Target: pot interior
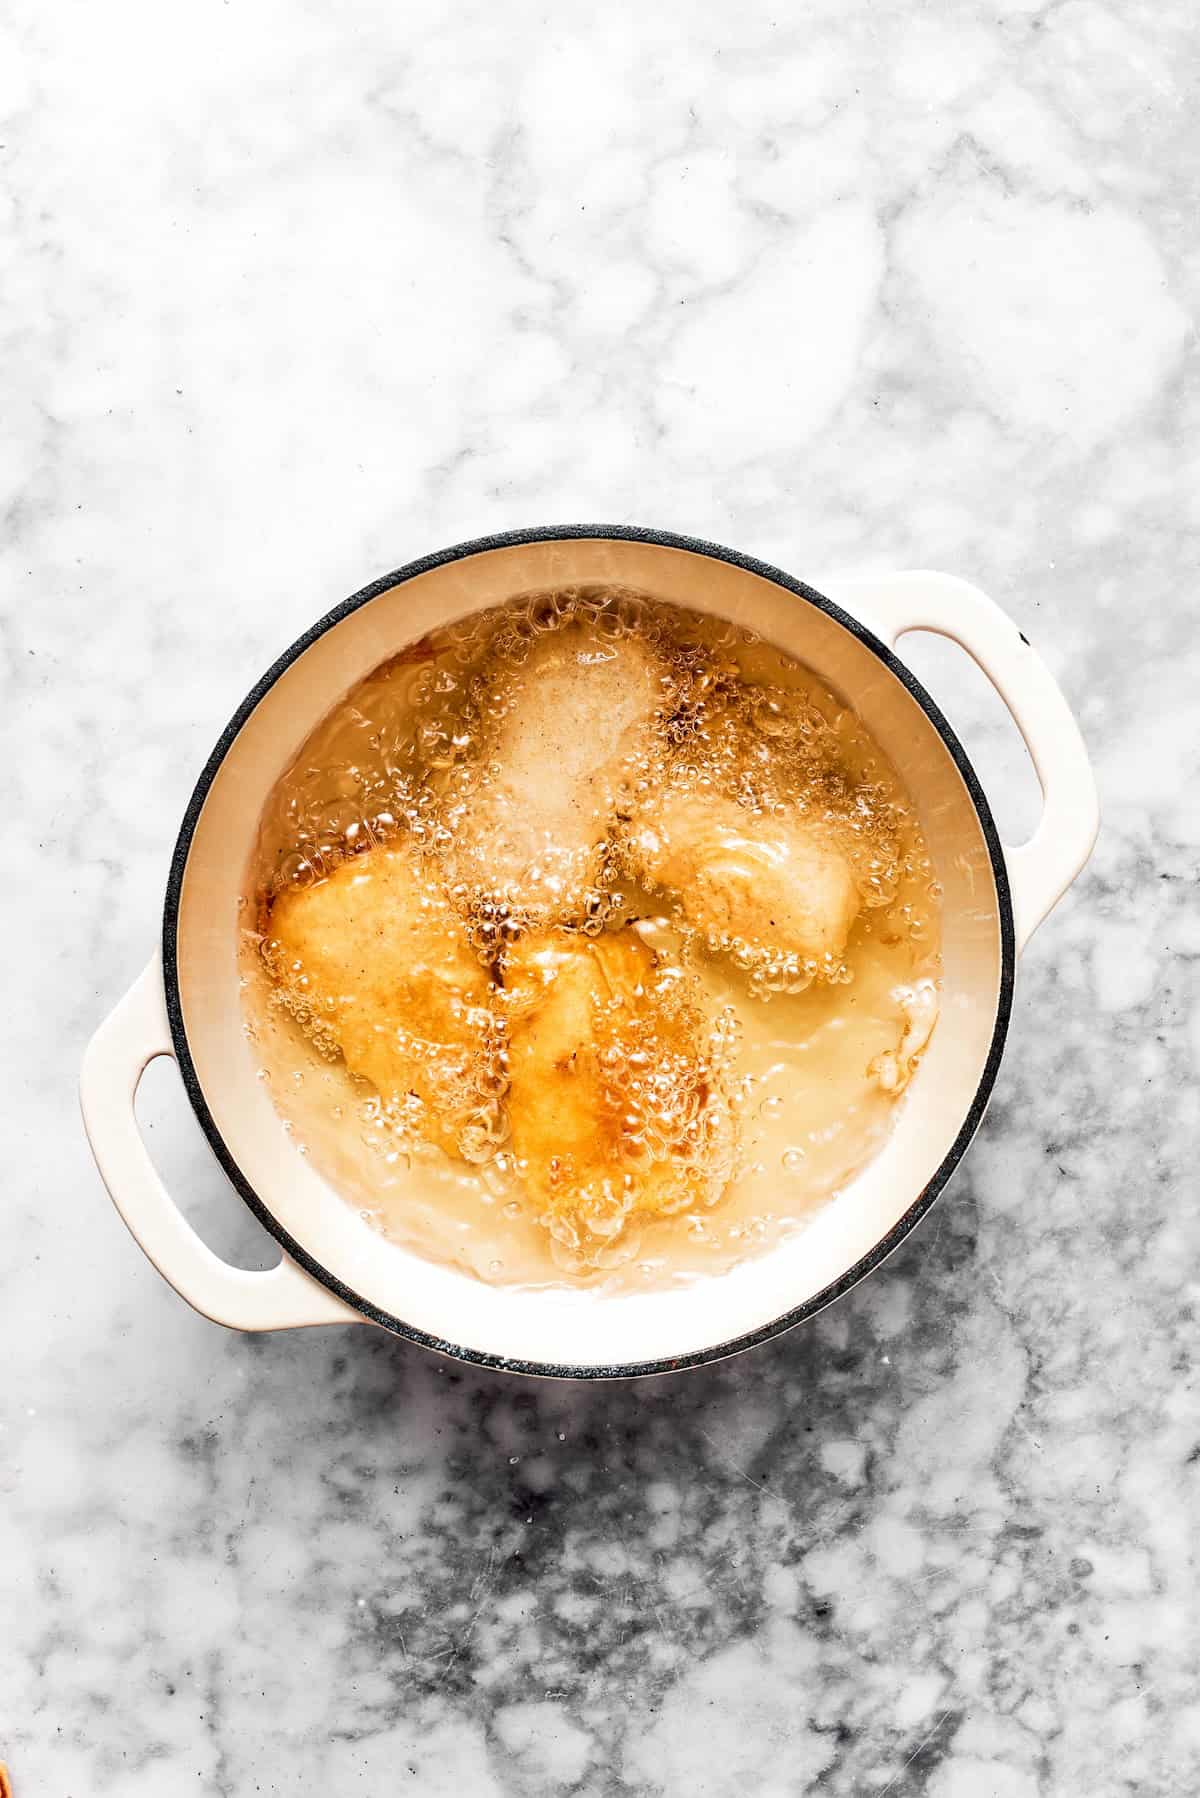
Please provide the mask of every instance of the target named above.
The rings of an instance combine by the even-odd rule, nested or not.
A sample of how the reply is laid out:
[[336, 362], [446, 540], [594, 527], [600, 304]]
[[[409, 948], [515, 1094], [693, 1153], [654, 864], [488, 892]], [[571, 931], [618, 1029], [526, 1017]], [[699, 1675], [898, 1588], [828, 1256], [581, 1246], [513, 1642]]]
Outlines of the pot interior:
[[[892, 1247], [970, 1138], [993, 1074], [1007, 1005], [1004, 942], [1008, 900], [1001, 899], [988, 832], [946, 739], [883, 653], [817, 603], [759, 571], [675, 544], [596, 535], [486, 545], [402, 579], [347, 612], [283, 664], [227, 746], [196, 815], [167, 929], [168, 998], [178, 998], [177, 1047], [197, 1112], [245, 1195], [291, 1252], [366, 1314], [476, 1358], [564, 1371], [614, 1371], [705, 1356], [812, 1306]], [[264, 797], [320, 718], [374, 666], [437, 627], [531, 589], [607, 581], [720, 616], [755, 631], [813, 669], [853, 707], [901, 773], [918, 811], [944, 892], [942, 934], [944, 977], [940, 1021], [886, 1146], [849, 1186], [779, 1246], [724, 1273], [669, 1292], [620, 1293], [492, 1287], [381, 1239], [296, 1150], [255, 1072], [255, 1052], [243, 1029], [238, 947], [253, 846]]]

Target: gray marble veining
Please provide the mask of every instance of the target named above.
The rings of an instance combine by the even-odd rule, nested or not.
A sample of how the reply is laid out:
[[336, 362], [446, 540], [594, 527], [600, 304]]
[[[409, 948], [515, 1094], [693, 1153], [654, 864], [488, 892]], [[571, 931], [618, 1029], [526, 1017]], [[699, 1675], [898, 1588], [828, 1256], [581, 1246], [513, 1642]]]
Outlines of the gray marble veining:
[[[1195, 21], [1180, 0], [977, 0], [554, 10], [513, 0], [455, 7], [188, 0], [69, 9], [11, 0], [0, 28], [0, 697], [5, 985], [0, 1530], [0, 1743], [18, 1798], [326, 1793], [844, 1798], [1190, 1798], [1200, 1786], [1196, 1150], [1200, 1120], [1197, 509]], [[494, 528], [584, 518], [655, 523], [727, 541], [794, 570], [929, 564], [973, 577], [1010, 610], [1059, 673], [1095, 750], [1106, 820], [1091, 869], [1030, 947], [997, 1096], [967, 1165], [927, 1222], [882, 1271], [812, 1326], [716, 1370], [637, 1385], [574, 1389], [463, 1371], [366, 1330], [242, 1339], [193, 1317], [134, 1249], [104, 1197], [78, 1127], [74, 1091], [82, 1045], [153, 948], [169, 846], [196, 772], [231, 709], [277, 650], [345, 592], [413, 555]], [[161, 1067], [141, 1107], [157, 1154], [200, 1227], [228, 1252], [264, 1255]], [[929, 673], [1011, 820], [1030, 806], [997, 713], [950, 658]]]

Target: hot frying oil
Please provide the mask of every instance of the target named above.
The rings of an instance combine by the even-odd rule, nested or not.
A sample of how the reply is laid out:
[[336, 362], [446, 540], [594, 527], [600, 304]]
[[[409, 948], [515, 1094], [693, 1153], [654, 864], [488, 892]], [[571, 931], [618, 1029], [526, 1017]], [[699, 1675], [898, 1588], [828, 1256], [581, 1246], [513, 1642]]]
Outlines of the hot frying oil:
[[609, 588], [526, 596], [438, 632], [377, 668], [324, 718], [268, 797], [252, 870], [258, 917], [245, 942], [247, 1028], [283, 1122], [321, 1173], [384, 1237], [496, 1283], [654, 1286], [728, 1267], [795, 1228], [879, 1151], [937, 1016], [939, 891], [916, 813], [898, 777], [854, 713], [800, 663], [728, 623]]

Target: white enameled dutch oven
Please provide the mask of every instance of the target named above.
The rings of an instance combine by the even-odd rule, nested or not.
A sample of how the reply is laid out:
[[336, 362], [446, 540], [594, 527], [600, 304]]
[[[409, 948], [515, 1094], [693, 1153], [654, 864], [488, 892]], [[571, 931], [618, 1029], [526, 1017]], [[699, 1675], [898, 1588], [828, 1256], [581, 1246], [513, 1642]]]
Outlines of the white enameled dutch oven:
[[[990, 1096], [1008, 1026], [1017, 954], [1087, 860], [1099, 823], [1096, 791], [1083, 741], [1058, 686], [1023, 635], [982, 592], [955, 577], [919, 572], [821, 582], [822, 592], [747, 557], [709, 544], [642, 529], [566, 527], [520, 532], [461, 545], [398, 570], [346, 600], [289, 649], [241, 704], [204, 770], [182, 824], [166, 892], [162, 949], [91, 1041], [82, 1070], [83, 1117], [98, 1165], [119, 1212], [148, 1257], [183, 1297], [209, 1318], [246, 1331], [367, 1321], [466, 1361], [546, 1376], [604, 1377], [656, 1373], [715, 1360], [775, 1335], [812, 1315], [882, 1262], [927, 1211], [966, 1149]], [[496, 1288], [383, 1241], [324, 1181], [283, 1132], [243, 1030], [238, 968], [239, 912], [263, 799], [318, 720], [374, 666], [435, 628], [513, 596], [556, 586], [608, 582], [715, 614], [753, 630], [810, 666], [857, 711], [900, 772], [918, 807], [944, 893], [941, 1019], [884, 1151], [803, 1229], [759, 1258], [677, 1290], [631, 1293]], [[153, 1167], [135, 1123], [133, 1101], [144, 1068], [158, 1055], [175, 1055], [200, 1125], [236, 1190], [284, 1249], [279, 1264], [264, 1272], [233, 1269], [207, 1248], [174, 1205]], [[1006, 701], [1034, 760], [1045, 802], [1032, 840], [1004, 849], [972, 765], [939, 710], [893, 651], [898, 637], [912, 628], [942, 633], [970, 652]]]

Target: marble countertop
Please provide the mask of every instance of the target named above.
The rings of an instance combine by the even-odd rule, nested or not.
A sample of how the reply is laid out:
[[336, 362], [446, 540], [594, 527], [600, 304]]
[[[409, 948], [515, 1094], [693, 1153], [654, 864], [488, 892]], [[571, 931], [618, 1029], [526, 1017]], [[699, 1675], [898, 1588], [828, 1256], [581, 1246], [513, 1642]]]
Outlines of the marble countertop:
[[[903, 1798], [1191, 1798], [1200, 1786], [1196, 1164], [1200, 1087], [1196, 366], [1186, 358], [1195, 292], [1196, 26], [1181, 0], [967, 0], [916, 9], [885, 0], [558, 10], [514, 0], [399, 7], [272, 0], [64, 8], [12, 0], [0, 48], [0, 729], [3, 733], [5, 998], [0, 1523], [0, 1747], [19, 1798], [394, 1794]], [[340, 597], [404, 559], [492, 529], [584, 518], [652, 523], [725, 541], [796, 571], [926, 564], [971, 576], [1006, 606], [1060, 675], [1095, 753], [1106, 820], [1093, 864], [1025, 957], [1010, 1048], [982, 1135], [934, 1214], [883, 1270], [813, 1324], [724, 1366], [675, 1379], [580, 1389], [463, 1370], [373, 1331], [331, 1330], [247, 1339], [193, 1316], [138, 1253], [105, 1198], [78, 1125], [75, 1088], [82, 1045], [154, 948], [169, 848], [197, 771], [233, 706], [279, 649]], [[214, 1247], [265, 1262], [263, 1239], [213, 1167], [168, 1064], [155, 1065], [141, 1107], [160, 1164]], [[1031, 780], [979, 680], [928, 647], [922, 663], [1014, 831], [1031, 818]]]

